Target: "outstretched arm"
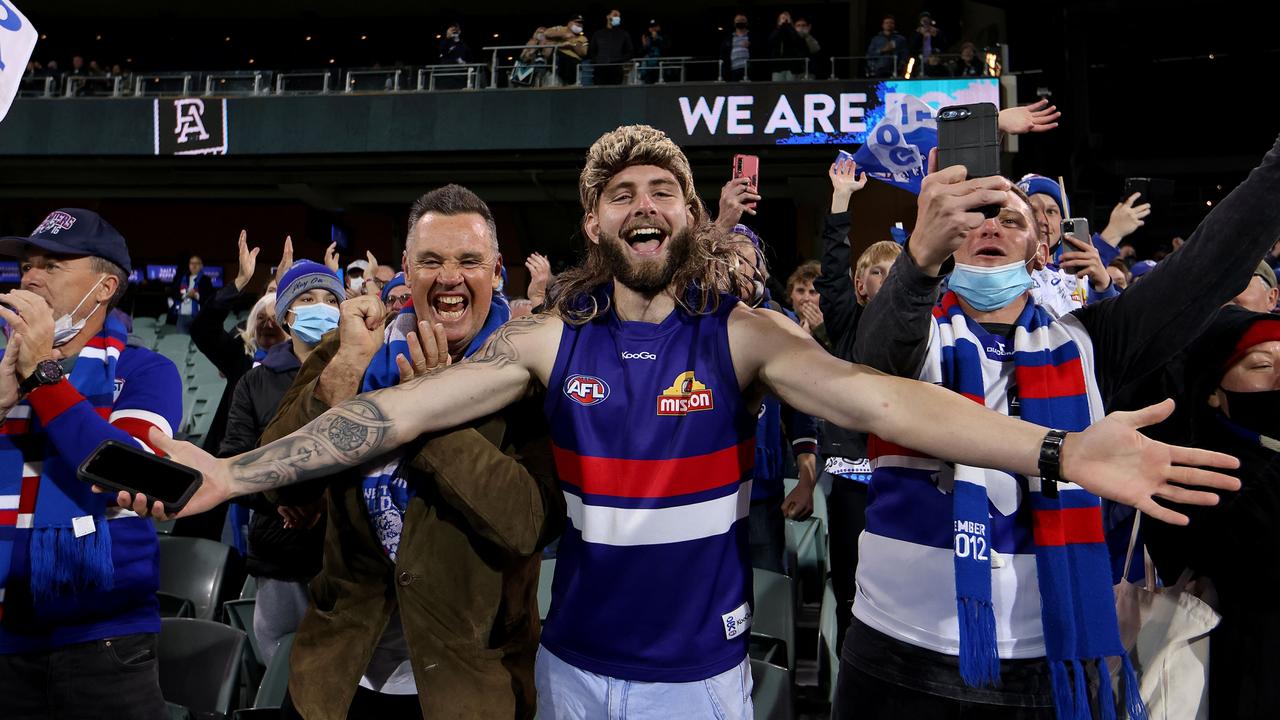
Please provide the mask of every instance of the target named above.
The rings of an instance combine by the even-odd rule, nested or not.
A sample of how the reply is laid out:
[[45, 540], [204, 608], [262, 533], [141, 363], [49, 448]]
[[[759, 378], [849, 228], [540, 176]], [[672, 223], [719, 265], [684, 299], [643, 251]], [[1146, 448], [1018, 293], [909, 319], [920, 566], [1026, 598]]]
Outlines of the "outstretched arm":
[[[362, 464], [394, 450], [423, 433], [447, 429], [500, 410], [523, 396], [548, 354], [554, 354], [560, 320], [544, 315], [513, 320], [496, 331], [483, 348], [466, 361], [390, 388], [364, 394], [337, 405], [292, 434], [247, 453], [224, 460], [215, 459], [189, 444], [162, 440], [158, 446], [174, 460], [199, 470], [204, 476], [204, 485], [180, 515], [192, 515], [235, 496], [278, 488]], [[148, 515], [144, 497], [136, 500], [121, 492], [119, 504]], [[162, 515], [163, 509], [157, 502], [149, 514]]]
[[[1039, 450], [1047, 429], [997, 413], [940, 386], [882, 375], [866, 367], [848, 364], [822, 351], [798, 330], [745, 307], [738, 307], [730, 320], [730, 344], [739, 378], [757, 378], [784, 401], [800, 411], [828, 419], [839, 426], [871, 432], [890, 442], [957, 463], [1000, 469], [1029, 476], [1038, 476]], [[1173, 409], [1169, 401], [1135, 413], [1115, 413], [1082, 432], [1069, 434], [1063, 450], [1061, 477], [1098, 495], [1131, 505], [1162, 521], [1185, 525], [1187, 517], [1155, 503], [1155, 496], [1186, 504], [1211, 505], [1217, 502], [1216, 494], [1178, 487], [1170, 482], [1234, 490], [1240, 482], [1228, 476], [1195, 468], [1199, 466], [1230, 468], [1237, 466], [1235, 459], [1217, 453], [1165, 445], [1143, 437], [1136, 429], [1162, 421]]]

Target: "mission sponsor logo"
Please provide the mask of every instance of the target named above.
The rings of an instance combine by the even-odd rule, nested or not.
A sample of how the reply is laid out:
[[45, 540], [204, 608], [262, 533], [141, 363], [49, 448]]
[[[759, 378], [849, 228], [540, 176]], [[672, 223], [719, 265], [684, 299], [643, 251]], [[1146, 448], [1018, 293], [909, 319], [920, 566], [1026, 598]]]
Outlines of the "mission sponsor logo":
[[692, 412], [711, 410], [714, 406], [712, 390], [696, 379], [693, 371], [687, 371], [680, 374], [669, 388], [663, 390], [657, 399], [657, 415], [662, 416], [683, 416]]
[[575, 374], [566, 379], [564, 390], [565, 395], [578, 404], [585, 406], [591, 406], [603, 402], [609, 395], [610, 390], [608, 384], [599, 378], [587, 375]]

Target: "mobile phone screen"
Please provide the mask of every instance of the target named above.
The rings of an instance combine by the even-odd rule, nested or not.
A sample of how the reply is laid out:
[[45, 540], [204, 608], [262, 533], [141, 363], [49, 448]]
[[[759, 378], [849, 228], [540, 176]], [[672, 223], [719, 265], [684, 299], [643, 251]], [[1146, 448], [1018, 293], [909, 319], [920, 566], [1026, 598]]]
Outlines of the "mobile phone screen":
[[170, 505], [174, 505], [182, 501], [191, 485], [200, 480], [200, 474], [194, 470], [151, 454], [139, 448], [132, 449], [119, 443], [109, 441], [103, 443], [83, 465], [79, 474], [87, 481], [107, 481], [111, 487], [145, 495]]

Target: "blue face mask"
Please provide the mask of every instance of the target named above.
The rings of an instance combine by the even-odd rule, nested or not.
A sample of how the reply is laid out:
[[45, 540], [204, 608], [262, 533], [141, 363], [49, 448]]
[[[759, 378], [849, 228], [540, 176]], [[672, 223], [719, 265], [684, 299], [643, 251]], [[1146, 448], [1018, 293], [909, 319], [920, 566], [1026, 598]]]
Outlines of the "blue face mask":
[[1033, 282], [1027, 270], [1027, 262], [1015, 262], [1002, 266], [989, 268], [956, 263], [948, 281], [949, 287], [975, 309], [982, 312], [987, 312], [1001, 308], [1012, 302], [1033, 286]]
[[620, 16], [614, 16], [610, 18], [610, 23], [612, 27], [620, 27]]
[[319, 343], [324, 334], [338, 326], [340, 313], [337, 307], [323, 303], [315, 303], [290, 308], [294, 315], [294, 320], [289, 326], [289, 332], [309, 347]]

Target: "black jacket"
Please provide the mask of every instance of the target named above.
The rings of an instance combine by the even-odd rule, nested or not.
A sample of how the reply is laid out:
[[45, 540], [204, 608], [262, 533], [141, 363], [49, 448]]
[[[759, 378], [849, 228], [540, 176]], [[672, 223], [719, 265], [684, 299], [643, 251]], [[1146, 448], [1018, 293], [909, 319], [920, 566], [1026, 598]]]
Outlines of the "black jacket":
[[[850, 216], [848, 212], [828, 214], [823, 231], [823, 252], [821, 260], [821, 272], [814, 284], [819, 294], [819, 305], [833, 356], [853, 363], [853, 349], [863, 308], [858, 304], [852, 276], [851, 250], [848, 238], [850, 227]], [[842, 457], [856, 460], [866, 457], [866, 433], [845, 429], [824, 420], [819, 420], [819, 446], [823, 457]]]
[[[320, 522], [311, 529], [286, 529], [275, 505], [260, 495], [253, 495], [240, 500], [254, 511], [249, 524], [247, 568], [253, 576], [292, 581], [307, 581], [319, 571], [323, 547], [324, 523]], [[228, 416], [225, 434], [218, 455], [228, 457], [257, 448], [263, 432], [274, 417], [281, 401], [297, 376], [300, 364], [293, 352], [291, 343], [285, 342], [273, 347], [261, 364], [244, 374], [236, 388]]]
[[593, 63], [604, 64], [626, 62], [636, 56], [632, 40], [628, 32], [621, 27], [610, 27], [595, 31], [589, 38], [589, 57]]
[[235, 388], [239, 380], [253, 365], [253, 358], [246, 353], [244, 341], [237, 330], [228, 331], [224, 329], [224, 323], [231, 310], [244, 296], [232, 283], [228, 283], [206, 303], [202, 304], [189, 329], [190, 336], [197, 350], [204, 354], [226, 379], [226, 384], [212, 423], [205, 438], [204, 449], [212, 454], [218, 454], [225, 429], [228, 411]]

